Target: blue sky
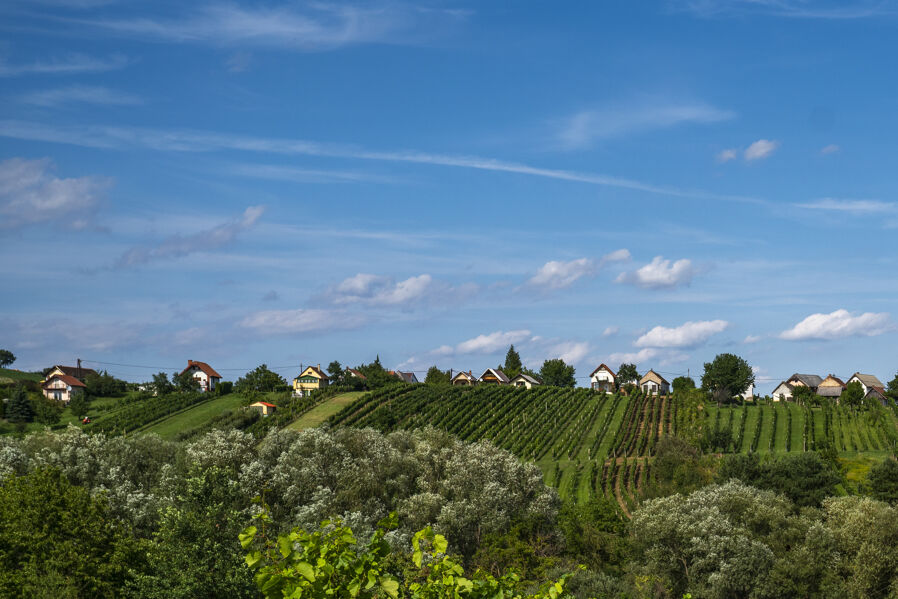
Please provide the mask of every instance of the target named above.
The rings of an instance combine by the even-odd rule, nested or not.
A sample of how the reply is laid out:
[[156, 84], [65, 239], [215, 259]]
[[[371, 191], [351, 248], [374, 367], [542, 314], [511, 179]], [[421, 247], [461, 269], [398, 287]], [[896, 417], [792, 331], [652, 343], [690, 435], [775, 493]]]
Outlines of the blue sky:
[[232, 379], [264, 361], [291, 378], [302, 364], [368, 362], [378, 353], [385, 365], [423, 372], [428, 366], [480, 371], [501, 361], [510, 342], [534, 369], [546, 358], [561, 357], [575, 364], [581, 383], [599, 362], [635, 361], [640, 370], [697, 374], [717, 352], [737, 352], [756, 368], [762, 394], [793, 372], [874, 373], [887, 382], [895, 374], [898, 262], [892, 241], [898, 228], [894, 158], [898, 129], [892, 59], [898, 43], [898, 2], [828, 3], [776, 0], [633, 3], [360, 3], [158, 3], [106, 0], [6, 2], [0, 12], [0, 345], [16, 352], [20, 369], [86, 359], [132, 381], [203, 359]]

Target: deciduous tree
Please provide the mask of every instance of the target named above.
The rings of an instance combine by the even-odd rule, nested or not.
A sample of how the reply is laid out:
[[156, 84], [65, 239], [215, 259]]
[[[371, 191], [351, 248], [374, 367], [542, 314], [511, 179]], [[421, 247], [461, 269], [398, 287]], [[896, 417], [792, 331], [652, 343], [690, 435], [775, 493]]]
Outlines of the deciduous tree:
[[6, 367], [11, 365], [16, 361], [16, 357], [11, 351], [4, 349], [0, 349], [0, 367]]
[[282, 377], [268, 368], [265, 363], [255, 369], [247, 373], [236, 381], [235, 386], [235, 390], [239, 393], [245, 393], [253, 391], [263, 393], [268, 392], [285, 390], [287, 386], [286, 380]]
[[639, 380], [639, 376], [636, 365], [631, 363], [623, 363], [619, 366], [617, 376], [618, 384], [622, 387], [629, 384], [637, 384]]
[[447, 371], [443, 371], [434, 365], [429, 368], [426, 374], [424, 383], [431, 384], [441, 385], [450, 383], [450, 373]]
[[550, 386], [567, 387], [574, 387], [576, 384], [574, 367], [565, 363], [561, 358], [545, 360], [540, 370], [540, 377], [544, 385]]
[[742, 358], [733, 354], [725, 353], [716, 356], [712, 362], [704, 364], [704, 373], [701, 380], [703, 389], [708, 393], [721, 390], [725, 390], [730, 397], [744, 393], [755, 380], [754, 374], [749, 364]]

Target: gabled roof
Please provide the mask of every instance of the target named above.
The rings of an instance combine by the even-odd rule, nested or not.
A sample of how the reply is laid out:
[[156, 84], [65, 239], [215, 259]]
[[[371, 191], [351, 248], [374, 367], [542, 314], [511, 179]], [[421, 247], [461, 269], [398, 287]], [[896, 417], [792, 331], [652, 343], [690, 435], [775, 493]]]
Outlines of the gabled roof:
[[602, 363], [590, 374], [590, 378], [591, 377], [601, 370], [604, 370], [610, 373], [613, 378], [617, 379], [616, 373], [606, 365]]
[[542, 382], [534, 377], [531, 376], [524, 373], [520, 373], [510, 379], [510, 383], [514, 383], [516, 380], [521, 379], [530, 383], [533, 385], [542, 385]]
[[41, 386], [46, 386], [52, 381], [56, 379], [60, 380], [72, 387], [85, 387], [87, 386], [78, 379], [73, 376], [68, 375], [64, 374], [55, 374], [47, 379]]
[[264, 406], [272, 408], [276, 408], [277, 406], [273, 404], [266, 402], [262, 401], [258, 401], [251, 404], [250, 403], [250, 407], [259, 406]]
[[417, 383], [418, 380], [414, 372], [409, 372], [397, 371], [395, 374], [406, 383]]
[[80, 369], [76, 366], [70, 366], [54, 365], [53, 369], [59, 369], [63, 374], [74, 377], [85, 377], [89, 375], [94, 375], [98, 374], [95, 370], [88, 368], [81, 367]]
[[661, 384], [669, 384], [669, 382], [656, 372], [651, 369], [640, 379], [639, 383], [640, 387], [644, 382], [651, 381]]
[[507, 383], [511, 380], [500, 370], [491, 368], [487, 368], [484, 372], [479, 378], [479, 380], [483, 380], [483, 379], [488, 373], [492, 373], [501, 383]]
[[473, 376], [471, 371], [460, 371], [460, 372], [456, 374], [452, 377], [451, 381], [453, 381], [461, 377], [471, 380], [477, 380]]
[[295, 378], [300, 378], [307, 372], [311, 370], [314, 373], [321, 379], [328, 380], [329, 378], [319, 367], [313, 366], [308, 366]]
[[222, 378], [220, 374], [216, 372], [213, 368], [206, 363], [200, 361], [188, 360], [188, 366], [180, 373], [183, 374], [192, 368], [196, 368], [200, 370], [206, 374], [210, 377], [215, 378]]
[[886, 399], [885, 392], [883, 387], [875, 387], [871, 386], [866, 393], [865, 398], [873, 398], [877, 399], [881, 401]]
[[359, 371], [355, 369], [347, 367], [345, 370], [351, 375], [366, 381], [366, 376]]
[[884, 386], [882, 382], [875, 376], [870, 374], [862, 374], [855, 372], [849, 380], [856, 378], [866, 387], [878, 387], [883, 388]]
[[816, 395], [823, 397], [840, 397], [844, 388], [840, 386], [821, 386], [817, 388]]
[[[844, 381], [832, 374], [829, 374], [820, 384], [819, 386], [831, 387], [835, 387], [838, 385], [838, 387], [844, 388], [846, 385]], [[830, 385], [826, 383], [836, 383], [837, 385]]]
[[812, 374], [804, 374], [794, 373], [786, 382], [790, 382], [794, 380], [799, 381], [803, 384], [809, 387], [814, 388], [818, 387], [823, 380], [820, 376]]

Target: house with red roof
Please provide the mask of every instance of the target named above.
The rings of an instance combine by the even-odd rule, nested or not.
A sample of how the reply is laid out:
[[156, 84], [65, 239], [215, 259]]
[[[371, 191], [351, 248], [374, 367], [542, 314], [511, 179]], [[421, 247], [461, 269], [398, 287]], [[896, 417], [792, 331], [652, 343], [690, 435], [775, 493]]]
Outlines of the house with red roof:
[[51, 373], [45, 381], [41, 385], [44, 396], [48, 398], [67, 403], [73, 398], [75, 394], [84, 392], [86, 385], [76, 377], [71, 375], [60, 373]]
[[190, 373], [193, 378], [199, 382], [201, 391], [205, 392], [214, 390], [221, 380], [221, 375], [214, 370], [209, 364], [200, 361], [188, 360], [188, 366], [181, 372], [181, 376], [185, 373]]
[[251, 403], [249, 407], [258, 410], [263, 417], [266, 417], [273, 413], [276, 409], [275, 405], [267, 402], [261, 401]]

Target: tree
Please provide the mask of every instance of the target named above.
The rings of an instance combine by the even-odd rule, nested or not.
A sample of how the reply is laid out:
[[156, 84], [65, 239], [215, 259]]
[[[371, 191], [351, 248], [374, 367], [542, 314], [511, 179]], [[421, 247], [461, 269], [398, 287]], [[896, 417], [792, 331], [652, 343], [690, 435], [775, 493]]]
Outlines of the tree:
[[33, 406], [35, 414], [35, 420], [41, 424], [50, 425], [56, 424], [60, 419], [64, 408], [57, 400], [48, 398], [42, 396], [34, 401]]
[[840, 396], [839, 401], [840, 403], [855, 409], [859, 407], [863, 404], [864, 394], [863, 388], [860, 382], [855, 381], [846, 385]]
[[898, 401], [898, 374], [896, 374], [894, 378], [887, 384], [887, 393], [893, 400]]
[[434, 365], [429, 368], [426, 374], [424, 383], [429, 384], [449, 384], [451, 380], [450, 373], [447, 371], [443, 371]]
[[16, 423], [23, 423], [32, 422], [34, 418], [34, 411], [31, 402], [28, 398], [24, 386], [20, 383], [15, 388], [6, 408], [6, 417], [9, 422]]
[[802, 385], [796, 385], [792, 390], [792, 400], [799, 405], [808, 405], [813, 406], [818, 402], [819, 396], [809, 387]]
[[576, 384], [574, 367], [566, 364], [561, 358], [545, 360], [540, 370], [540, 377], [544, 385], [562, 387], [574, 387]]
[[716, 356], [712, 362], [704, 364], [704, 373], [701, 380], [703, 389], [708, 393], [725, 389], [729, 397], [743, 394], [754, 382], [755, 378], [751, 367], [744, 359], [733, 354], [725, 353]]
[[155, 392], [155, 394], [161, 396], [170, 393], [174, 390], [174, 385], [169, 380], [168, 375], [164, 372], [159, 372], [153, 376], [152, 386]]
[[717, 477], [719, 482], [735, 479], [757, 488], [770, 490], [785, 495], [799, 507], [810, 506], [819, 507], [824, 499], [835, 494], [837, 485], [842, 482], [842, 478], [833, 465], [826, 462], [815, 451], [795, 454], [787, 454], [761, 463], [755, 455], [738, 454], [727, 456], [722, 460]]
[[192, 392], [199, 391], [200, 387], [200, 383], [198, 379], [194, 377], [192, 371], [185, 371], [172, 376], [172, 381], [178, 391], [187, 392]]
[[690, 377], [684, 376], [680, 376], [673, 379], [672, 384], [672, 388], [674, 393], [676, 393], [696, 388], [695, 387], [695, 381]]
[[617, 375], [618, 383], [621, 387], [631, 384], [636, 385], [640, 378], [635, 364], [629, 363], [623, 363], [619, 366]]
[[512, 344], [509, 348], [506, 355], [504, 366], [502, 369], [505, 374], [510, 378], [516, 376], [522, 372], [522, 362], [519, 353], [517, 352]]
[[10, 351], [5, 349], [0, 349], [0, 367], [6, 367], [13, 364], [16, 360], [16, 356]]
[[72, 397], [68, 404], [68, 406], [73, 415], [80, 420], [87, 416], [90, 406], [90, 400], [86, 393], [75, 393]]
[[869, 472], [867, 478], [867, 482], [871, 490], [871, 495], [876, 499], [894, 504], [898, 503], [898, 461], [891, 457], [887, 457], [881, 462], [874, 465]]
[[263, 364], [255, 369], [247, 373], [236, 381], [235, 386], [235, 390], [239, 393], [245, 393], [253, 391], [258, 392], [263, 392], [282, 391], [287, 387], [287, 383], [285, 379], [276, 373], [268, 369], [267, 364]]
[[334, 385], [343, 385], [346, 381], [346, 372], [342, 365], [339, 361], [335, 360], [328, 365], [326, 370], [329, 378], [329, 384]]

